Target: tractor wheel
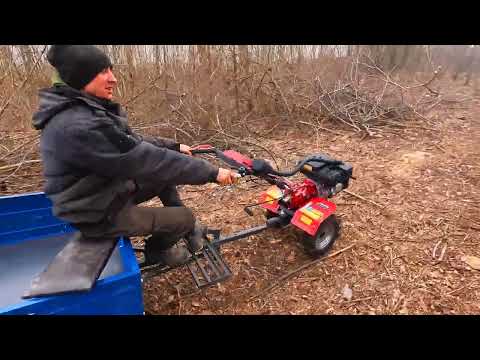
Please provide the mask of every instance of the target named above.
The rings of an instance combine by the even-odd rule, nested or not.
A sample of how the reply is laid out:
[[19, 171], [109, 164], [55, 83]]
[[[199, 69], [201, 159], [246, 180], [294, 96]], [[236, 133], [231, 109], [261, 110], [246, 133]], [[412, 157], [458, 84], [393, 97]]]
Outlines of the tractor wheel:
[[340, 226], [338, 221], [335, 215], [331, 215], [322, 223], [314, 236], [311, 236], [305, 233], [302, 240], [305, 250], [307, 254], [314, 258], [318, 258], [328, 252], [335, 242], [339, 235], [340, 230]]

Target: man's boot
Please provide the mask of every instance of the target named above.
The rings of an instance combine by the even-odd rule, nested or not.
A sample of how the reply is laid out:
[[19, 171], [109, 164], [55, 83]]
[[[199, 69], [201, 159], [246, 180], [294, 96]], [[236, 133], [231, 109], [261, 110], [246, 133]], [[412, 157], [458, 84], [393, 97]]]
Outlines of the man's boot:
[[195, 223], [193, 231], [185, 236], [186, 241], [189, 247], [189, 249], [195, 253], [202, 249], [205, 243], [206, 239], [207, 231], [207, 227], [200, 224], [198, 220], [196, 220]]
[[188, 261], [189, 255], [188, 250], [184, 247], [173, 246], [165, 250], [149, 251], [146, 248], [145, 255], [145, 260], [148, 265], [160, 263], [172, 267], [179, 266], [184, 264]]
[[[174, 245], [176, 243], [175, 239], [171, 239], [173, 243], [168, 249], [164, 249], [165, 244], [161, 244], [157, 235], [155, 239], [154, 235], [145, 241], [145, 253], [144, 251], [145, 260], [148, 265], [160, 263], [170, 266], [170, 267], [182, 265], [182, 264], [186, 263], [189, 257], [189, 253], [187, 249], [183, 246]], [[161, 239], [164, 241], [167, 239]]]
[[177, 266], [185, 264], [188, 260], [189, 256], [189, 252], [185, 247], [174, 246], [158, 254], [158, 255], [161, 262], [171, 267]]

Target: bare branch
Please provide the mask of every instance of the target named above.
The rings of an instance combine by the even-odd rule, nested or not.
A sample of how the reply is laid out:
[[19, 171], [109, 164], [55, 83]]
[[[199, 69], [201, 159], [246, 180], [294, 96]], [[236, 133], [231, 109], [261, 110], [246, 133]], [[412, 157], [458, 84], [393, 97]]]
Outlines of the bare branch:
[[32, 75], [37, 66], [44, 54], [47, 48], [45, 45], [40, 55], [21, 84], [10, 96], [5, 102], [0, 109], [0, 120], [4, 112], [8, 107], [11, 101], [20, 91], [26, 84]]

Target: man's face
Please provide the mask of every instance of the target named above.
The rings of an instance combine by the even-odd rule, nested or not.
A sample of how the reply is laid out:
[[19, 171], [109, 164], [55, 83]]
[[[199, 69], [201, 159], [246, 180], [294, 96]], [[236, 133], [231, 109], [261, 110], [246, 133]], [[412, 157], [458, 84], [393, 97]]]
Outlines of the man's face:
[[117, 83], [117, 81], [111, 69], [112, 68], [106, 68], [101, 72], [89, 83], [85, 86], [84, 91], [91, 95], [95, 96], [99, 98], [111, 100], [113, 97], [113, 90]]

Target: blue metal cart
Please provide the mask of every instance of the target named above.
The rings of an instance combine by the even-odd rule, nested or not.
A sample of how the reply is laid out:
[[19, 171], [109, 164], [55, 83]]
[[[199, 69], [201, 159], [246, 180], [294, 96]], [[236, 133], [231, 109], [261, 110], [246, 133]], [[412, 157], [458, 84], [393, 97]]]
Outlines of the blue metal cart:
[[0, 197], [0, 315], [12, 314], [33, 315], [39, 314], [88, 315], [143, 315], [144, 311], [141, 274], [135, 254], [129, 239], [123, 237], [119, 240], [99, 278], [91, 291], [29, 299], [22, 299], [22, 295], [30, 286], [32, 279], [46, 268], [55, 256], [66, 244], [76, 230], [52, 215], [51, 202], [42, 192]]

